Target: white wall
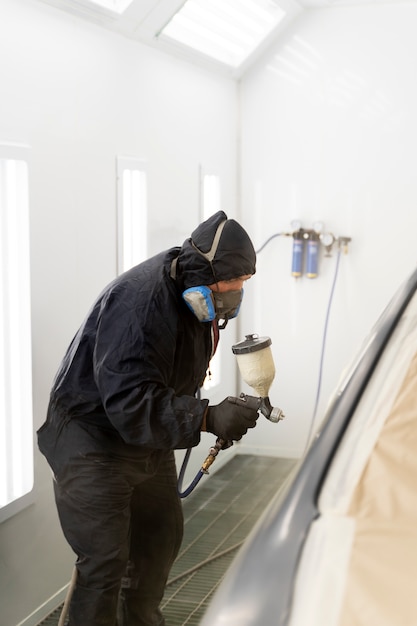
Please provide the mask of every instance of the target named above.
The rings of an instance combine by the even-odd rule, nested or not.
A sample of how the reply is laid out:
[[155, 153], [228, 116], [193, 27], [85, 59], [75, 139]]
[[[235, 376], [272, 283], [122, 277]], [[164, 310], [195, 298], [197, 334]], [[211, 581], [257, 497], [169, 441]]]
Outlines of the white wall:
[[[416, 188], [414, 170], [416, 139], [414, 69], [417, 47], [414, 35], [417, 7], [403, 4], [309, 11], [242, 80], [238, 111], [235, 84], [31, 0], [2, 0], [0, 11], [0, 141], [22, 142], [31, 145], [31, 234], [35, 429], [43, 422], [52, 377], [68, 343], [95, 295], [116, 272], [115, 157], [120, 154], [148, 159], [150, 211], [150, 252], [181, 243], [198, 221], [198, 166], [216, 164], [223, 181], [223, 206], [230, 215], [237, 214], [236, 188], [237, 120], [241, 115], [241, 222], [252, 234], [258, 248], [274, 232], [289, 230], [291, 219], [300, 218], [307, 227], [318, 218], [338, 235], [352, 236], [349, 254], [341, 259], [329, 329], [319, 418], [343, 370], [395, 290], [415, 267]], [[252, 332], [270, 336], [277, 372], [270, 394], [273, 403], [282, 406], [288, 418], [276, 426], [260, 418], [258, 426], [237, 449], [292, 457], [302, 453], [314, 404], [323, 328], [336, 258], [323, 259], [317, 280], [290, 278], [291, 239], [275, 238], [259, 255], [257, 275], [247, 284], [237, 338]], [[2, 626], [15, 626], [68, 582], [73, 560], [57, 523], [49, 472], [44, 459], [36, 454], [35, 504], [0, 526], [0, 601]]]
[[[223, 208], [233, 217], [236, 211], [236, 85], [232, 80], [220, 78], [189, 64], [178, 61], [36, 1], [24, 0], [2, 0], [0, 10], [0, 141], [30, 144], [31, 269], [32, 275], [34, 399], [35, 429], [44, 421], [51, 382], [64, 351], [98, 291], [116, 275], [116, 155], [146, 158], [149, 164], [150, 254], [172, 245], [180, 245], [199, 222], [199, 166], [215, 166], [222, 180]], [[15, 626], [69, 581], [73, 560], [57, 522], [49, 470], [36, 445], [35, 504], [0, 525], [0, 621], [3, 626]], [[24, 624], [35, 623], [43, 616], [39, 612]], [[205, 442], [200, 464], [208, 447]]]
[[[242, 130], [241, 170], [243, 217], [249, 224], [258, 248], [273, 233], [290, 230], [290, 221], [299, 218], [307, 228], [320, 219], [336, 234], [352, 237], [348, 255], [341, 258], [327, 338], [320, 408], [316, 423], [321, 421], [325, 407], [343, 371], [395, 291], [416, 267], [417, 200], [416, 161], [417, 146], [415, 62], [417, 55], [417, 5], [397, 2], [383, 5], [317, 10], [301, 16], [260, 62], [243, 79], [241, 88]], [[261, 419], [251, 441], [263, 452], [295, 457], [303, 451], [314, 407], [318, 378], [321, 345], [328, 302], [335, 269], [336, 257], [322, 259], [318, 279], [295, 279], [290, 276], [292, 240], [276, 237], [259, 255], [257, 276], [250, 283], [253, 314], [244, 309], [240, 323], [243, 330], [271, 336], [277, 374], [270, 394], [272, 403], [281, 405], [287, 416], [286, 421], [274, 426]]]

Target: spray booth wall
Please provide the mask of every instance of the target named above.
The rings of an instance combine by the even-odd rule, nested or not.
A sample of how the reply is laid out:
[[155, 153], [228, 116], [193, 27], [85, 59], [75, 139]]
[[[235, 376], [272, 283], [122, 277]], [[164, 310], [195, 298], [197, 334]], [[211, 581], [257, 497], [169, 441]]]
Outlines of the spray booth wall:
[[[335, 235], [352, 237], [347, 254], [341, 256], [328, 327], [319, 407], [315, 424], [319, 424], [335, 386], [400, 283], [414, 270], [417, 259], [415, 241], [417, 229], [417, 185], [415, 172], [417, 137], [416, 117], [417, 91], [413, 77], [417, 46], [415, 35], [417, 4], [397, 2], [371, 6], [317, 10], [300, 17], [280, 40], [244, 78], [241, 88], [242, 141], [241, 145], [242, 217], [250, 226], [258, 249], [272, 234], [290, 230], [291, 220], [301, 220], [303, 228], [311, 228], [315, 221], [322, 221]], [[250, 440], [262, 450], [295, 457], [302, 453], [309, 431], [317, 393], [323, 333], [337, 259], [336, 250], [320, 259], [317, 279], [291, 277], [291, 238], [275, 237], [259, 255], [257, 276], [248, 284], [245, 307], [240, 320], [241, 331], [270, 335], [277, 373], [270, 395], [273, 403], [281, 405], [288, 418], [276, 427], [261, 419]]]
[[[60, 358], [96, 295], [116, 274], [116, 158], [119, 154], [148, 160], [149, 254], [183, 242], [199, 222], [199, 167], [216, 170], [222, 181], [223, 205], [231, 216], [236, 215], [236, 84], [133, 42], [42, 3], [29, 0], [2, 0], [0, 10], [0, 141], [30, 145], [30, 193], [34, 425], [37, 429], [45, 418], [49, 390]], [[53, 597], [69, 580], [74, 560], [60, 530], [54, 504], [50, 470], [35, 446], [35, 504], [0, 525], [0, 623], [4, 626], [15, 626], [52, 597], [52, 604], [59, 601]], [[42, 615], [38, 613], [24, 623], [36, 623]], [[235, 387], [235, 377], [232, 372], [227, 387]]]
[[[296, 21], [284, 39], [242, 80], [241, 85], [171, 58], [33, 0], [2, 0], [0, 12], [0, 56], [8, 62], [1, 64], [0, 141], [30, 144], [30, 179], [34, 425], [37, 429], [44, 419], [50, 385], [60, 358], [95, 295], [116, 273], [115, 156], [119, 155], [148, 159], [150, 253], [182, 242], [199, 221], [199, 165], [221, 175], [223, 208], [232, 216], [238, 216], [237, 192], [241, 197], [241, 220], [259, 246], [273, 233], [290, 229], [290, 220], [299, 218], [308, 226], [319, 218], [337, 235], [352, 236], [348, 257], [342, 257], [330, 322], [322, 392], [324, 403], [345, 366], [396, 287], [415, 265], [413, 231], [416, 221], [413, 168], [416, 125], [412, 116], [415, 106], [412, 59], [417, 55], [412, 26], [417, 17], [416, 8], [406, 5], [315, 11]], [[293, 457], [302, 453], [314, 402], [323, 327], [336, 258], [322, 259], [317, 280], [290, 278], [291, 239], [277, 237], [259, 254], [258, 273], [247, 285], [241, 317], [225, 338], [227, 354], [232, 341], [252, 332], [271, 335], [277, 375], [269, 396], [288, 414], [285, 422], [274, 426], [261, 417], [258, 426], [236, 450]], [[31, 625], [62, 597], [74, 560], [61, 535], [53, 502], [50, 472], [43, 458], [35, 454], [35, 504], [0, 525], [0, 601], [2, 626]], [[241, 186], [237, 185], [237, 124], [241, 116]], [[234, 367], [224, 369], [226, 395], [234, 384]]]

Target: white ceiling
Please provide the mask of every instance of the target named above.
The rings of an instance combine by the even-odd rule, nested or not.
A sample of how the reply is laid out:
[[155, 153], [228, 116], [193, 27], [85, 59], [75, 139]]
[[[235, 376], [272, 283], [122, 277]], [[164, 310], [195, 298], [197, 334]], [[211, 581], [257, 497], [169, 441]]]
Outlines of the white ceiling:
[[[396, 4], [399, 0], [298, 0], [298, 4], [305, 8], [318, 8], [340, 6], [367, 5], [388, 4]], [[411, 2], [415, 2], [417, 0], [411, 0]]]
[[[239, 78], [246, 70], [278, 36], [298, 14], [304, 11], [333, 7], [386, 4], [395, 4], [399, 0], [273, 0], [286, 11], [286, 17], [264, 41], [250, 58], [237, 70], [233, 70], [184, 47], [166, 42], [156, 36], [180, 7], [184, 4], [184, 0], [134, 0], [121, 16], [99, 7], [89, 0], [38, 0], [97, 24], [107, 29], [177, 56], [184, 58], [228, 75]], [[413, 2], [417, 0], [407, 0]]]

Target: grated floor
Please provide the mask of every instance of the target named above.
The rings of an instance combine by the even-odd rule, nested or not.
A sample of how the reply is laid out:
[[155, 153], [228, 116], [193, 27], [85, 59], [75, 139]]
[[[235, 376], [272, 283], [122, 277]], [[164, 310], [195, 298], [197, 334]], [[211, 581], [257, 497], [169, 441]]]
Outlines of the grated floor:
[[[211, 598], [242, 543], [294, 466], [295, 460], [247, 455], [238, 455], [204, 482], [204, 476], [198, 488], [182, 501], [185, 521], [183, 542], [180, 552], [171, 572], [162, 606], [167, 626], [193, 626], [199, 624]], [[38, 626], [58, 626], [62, 605], [41, 622]]]

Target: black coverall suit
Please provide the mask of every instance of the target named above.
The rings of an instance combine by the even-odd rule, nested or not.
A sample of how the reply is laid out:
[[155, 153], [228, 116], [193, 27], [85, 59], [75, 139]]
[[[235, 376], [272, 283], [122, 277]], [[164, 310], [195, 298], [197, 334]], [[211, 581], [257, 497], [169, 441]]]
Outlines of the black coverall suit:
[[217, 226], [228, 216], [219, 212], [197, 228], [183, 246], [160, 253], [115, 279], [99, 296], [68, 349], [54, 381], [46, 421], [38, 432], [39, 447], [53, 470], [56, 503], [64, 535], [77, 556], [77, 579], [69, 610], [69, 626], [115, 626], [117, 613], [122, 624], [128, 626], [161, 625], [165, 623], [159, 607], [169, 572], [181, 544], [183, 528], [182, 508], [177, 492], [177, 476], [173, 449], [194, 447], [199, 443], [202, 420], [208, 401], [196, 398], [195, 394], [204, 379], [213, 350], [212, 324], [200, 322], [182, 300], [183, 289], [255, 273], [255, 261], [253, 248], [245, 232], [234, 220], [228, 220], [222, 234], [215, 257], [211, 264], [199, 253], [210, 249]]

